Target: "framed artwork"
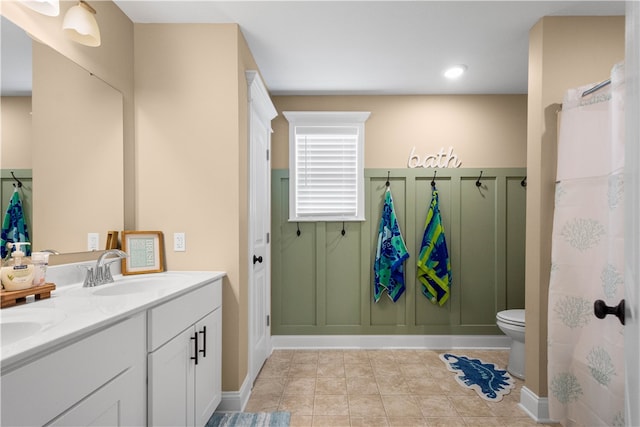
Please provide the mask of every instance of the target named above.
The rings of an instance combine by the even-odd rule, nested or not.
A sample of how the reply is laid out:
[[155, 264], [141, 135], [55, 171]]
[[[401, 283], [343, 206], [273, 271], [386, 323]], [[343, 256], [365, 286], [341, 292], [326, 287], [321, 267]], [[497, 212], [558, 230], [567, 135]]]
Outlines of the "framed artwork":
[[105, 250], [113, 249], [117, 249], [118, 247], [118, 231], [108, 231], [107, 235], [106, 244]]
[[126, 275], [150, 273], [155, 273], [164, 271], [164, 244], [163, 233], [160, 231], [125, 231], [122, 232], [122, 250], [126, 252], [129, 256], [122, 261], [122, 274]]

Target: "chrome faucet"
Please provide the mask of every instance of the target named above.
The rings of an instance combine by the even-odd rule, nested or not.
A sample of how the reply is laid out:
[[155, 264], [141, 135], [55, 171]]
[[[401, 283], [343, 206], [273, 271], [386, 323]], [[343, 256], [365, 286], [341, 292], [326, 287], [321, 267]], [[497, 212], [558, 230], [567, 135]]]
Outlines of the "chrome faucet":
[[[113, 279], [110, 268], [111, 264], [123, 258], [129, 257], [127, 253], [118, 249], [110, 249], [101, 254], [97, 260], [95, 267], [88, 268], [83, 287], [93, 287], [108, 283], [113, 283]], [[106, 259], [111, 255], [116, 255], [116, 257], [108, 260]]]

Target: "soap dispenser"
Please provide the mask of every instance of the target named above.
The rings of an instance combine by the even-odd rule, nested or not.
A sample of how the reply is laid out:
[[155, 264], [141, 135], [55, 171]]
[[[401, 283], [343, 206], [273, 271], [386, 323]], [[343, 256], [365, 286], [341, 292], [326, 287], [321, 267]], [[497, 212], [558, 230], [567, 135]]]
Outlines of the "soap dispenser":
[[33, 264], [28, 263], [25, 259], [25, 254], [22, 250], [22, 245], [30, 245], [30, 242], [16, 242], [12, 243], [7, 243], [7, 248], [16, 248], [11, 254], [11, 259], [4, 264], [0, 270], [0, 280], [5, 290], [10, 291], [20, 290], [28, 288], [33, 285], [34, 268]]

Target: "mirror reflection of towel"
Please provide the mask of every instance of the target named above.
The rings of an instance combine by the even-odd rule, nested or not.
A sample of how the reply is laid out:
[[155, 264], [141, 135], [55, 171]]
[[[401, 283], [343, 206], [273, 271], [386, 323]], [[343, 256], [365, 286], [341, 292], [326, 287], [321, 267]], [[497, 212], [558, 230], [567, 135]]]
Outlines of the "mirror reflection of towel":
[[438, 191], [434, 188], [432, 192], [432, 199], [426, 220], [425, 229], [421, 245], [421, 249], [417, 264], [418, 268], [418, 278], [423, 286], [423, 293], [433, 304], [437, 303], [441, 306], [446, 302], [450, 295], [450, 288], [452, 280], [450, 260], [447, 247], [444, 230], [439, 209]]
[[[1, 252], [1, 257], [3, 260], [9, 251], [6, 247], [6, 242], [29, 242], [29, 236], [18, 189], [16, 186], [9, 202], [3, 222], [0, 236]], [[27, 246], [24, 250], [26, 255], [29, 255], [30, 251]]]
[[376, 256], [374, 266], [374, 273], [375, 277], [374, 286], [374, 301], [378, 302], [385, 289], [394, 303], [395, 303], [405, 290], [403, 263], [409, 256], [397, 221], [390, 189], [387, 187], [379, 229]]

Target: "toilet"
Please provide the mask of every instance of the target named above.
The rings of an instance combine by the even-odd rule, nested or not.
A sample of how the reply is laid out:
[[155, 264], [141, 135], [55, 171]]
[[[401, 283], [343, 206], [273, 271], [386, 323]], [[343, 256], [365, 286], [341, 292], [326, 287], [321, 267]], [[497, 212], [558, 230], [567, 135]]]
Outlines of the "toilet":
[[497, 325], [506, 335], [512, 339], [507, 370], [512, 375], [520, 379], [524, 379], [525, 357], [525, 309], [512, 309], [499, 312], [496, 316], [496, 321]]

